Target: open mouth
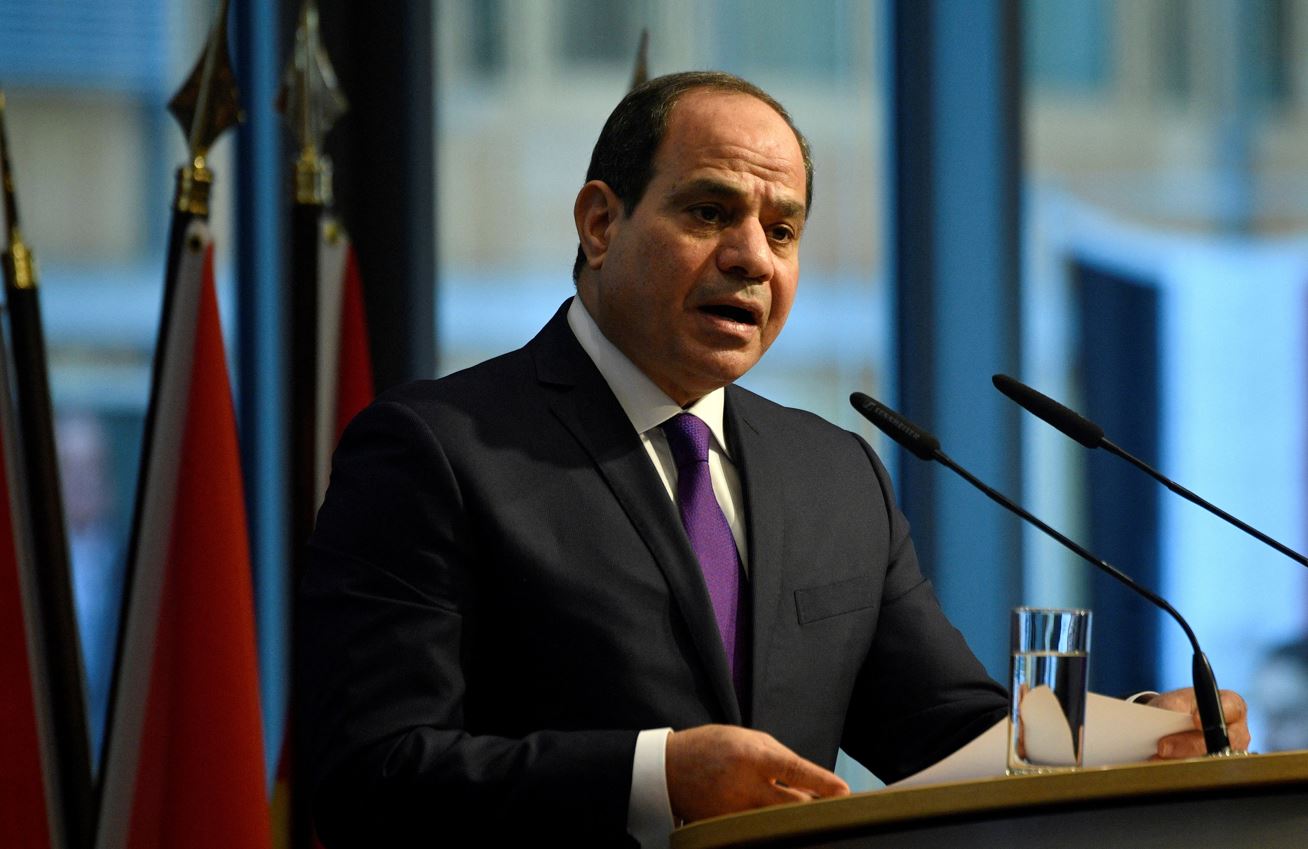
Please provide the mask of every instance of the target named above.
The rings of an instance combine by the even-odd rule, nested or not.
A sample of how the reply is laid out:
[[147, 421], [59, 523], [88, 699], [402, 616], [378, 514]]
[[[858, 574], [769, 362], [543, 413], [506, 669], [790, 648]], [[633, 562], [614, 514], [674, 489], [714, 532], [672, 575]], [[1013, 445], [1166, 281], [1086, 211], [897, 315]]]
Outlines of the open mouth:
[[707, 305], [700, 308], [706, 312], [734, 322], [751, 325], [755, 325], [758, 323], [756, 315], [748, 309], [730, 305]]

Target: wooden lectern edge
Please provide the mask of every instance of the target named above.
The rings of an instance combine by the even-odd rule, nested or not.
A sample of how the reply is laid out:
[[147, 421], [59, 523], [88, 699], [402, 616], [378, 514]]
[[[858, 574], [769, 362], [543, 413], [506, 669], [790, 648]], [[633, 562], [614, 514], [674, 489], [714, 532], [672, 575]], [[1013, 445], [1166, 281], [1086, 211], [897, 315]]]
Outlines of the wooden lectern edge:
[[1008, 808], [1076, 807], [1115, 798], [1127, 802], [1210, 790], [1233, 794], [1270, 785], [1308, 785], [1308, 751], [1133, 764], [1046, 775], [1005, 776], [904, 788], [889, 787], [845, 797], [781, 805], [692, 823], [673, 832], [672, 849], [713, 849], [726, 846], [741, 847], [799, 837], [833, 836], [841, 832], [901, 824], [914, 820], [964, 819]]

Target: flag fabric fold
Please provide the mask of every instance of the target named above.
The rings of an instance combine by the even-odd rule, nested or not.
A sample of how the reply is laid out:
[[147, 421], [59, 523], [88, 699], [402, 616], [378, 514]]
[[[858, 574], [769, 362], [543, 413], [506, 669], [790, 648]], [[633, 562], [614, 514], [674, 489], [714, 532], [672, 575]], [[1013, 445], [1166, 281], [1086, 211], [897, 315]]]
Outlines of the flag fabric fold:
[[259, 849], [270, 846], [249, 546], [236, 424], [214, 288], [212, 244], [203, 221], [191, 221], [165, 303], [144, 459], [128, 596], [125, 633], [106, 756], [97, 849], [164, 849], [168, 847]]
[[330, 430], [321, 434], [318, 442], [321, 473], [318, 500], [325, 494], [327, 472], [335, 445], [348, 422], [373, 399], [374, 386], [361, 278], [355, 247], [343, 229], [329, 220], [320, 250], [321, 307], [320, 364], [326, 371], [320, 378], [320, 405], [319, 422]]
[[25, 508], [22, 501], [16, 436], [5, 352], [0, 347], [0, 693], [0, 827], [5, 846], [15, 849], [54, 849], [63, 845], [59, 824], [53, 750], [47, 700], [35, 671], [43, 666], [37, 654], [40, 643], [30, 549], [23, 541]]

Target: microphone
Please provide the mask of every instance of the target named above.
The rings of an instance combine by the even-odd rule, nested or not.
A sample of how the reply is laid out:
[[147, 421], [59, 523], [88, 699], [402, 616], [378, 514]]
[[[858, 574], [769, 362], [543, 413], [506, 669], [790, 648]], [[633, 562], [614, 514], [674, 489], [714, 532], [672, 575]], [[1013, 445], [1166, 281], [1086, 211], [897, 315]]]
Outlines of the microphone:
[[1189, 624], [1166, 600], [1047, 524], [999, 492], [978, 479], [941, 450], [939, 440], [933, 435], [864, 393], [855, 392], [850, 395], [850, 402], [856, 410], [899, 444], [919, 458], [938, 462], [950, 469], [995, 502], [1036, 527], [1079, 556], [1092, 564], [1169, 614], [1182, 628], [1193, 647], [1192, 680], [1207, 751], [1210, 756], [1232, 754], [1225, 718], [1221, 706], [1219, 690], [1210, 664]]
[[1106, 437], [1101, 427], [1053, 399], [1006, 375], [996, 374], [991, 379], [996, 388], [1016, 403], [1084, 446], [1093, 449], [1101, 447], [1134, 465], [1173, 492], [1224, 520], [1304, 566], [1308, 566], [1308, 558], [1223, 510], [1167, 477], [1140, 459], [1126, 451]]

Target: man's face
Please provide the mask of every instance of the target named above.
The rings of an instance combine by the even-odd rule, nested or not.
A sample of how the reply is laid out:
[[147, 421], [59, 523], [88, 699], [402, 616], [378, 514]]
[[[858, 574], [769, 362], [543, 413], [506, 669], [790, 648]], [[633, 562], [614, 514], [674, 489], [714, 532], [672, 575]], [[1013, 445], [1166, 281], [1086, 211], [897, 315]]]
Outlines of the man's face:
[[[578, 227], [590, 226], [595, 234], [579, 288], [583, 301], [606, 336], [675, 402], [684, 405], [739, 378], [755, 364], [780, 332], [792, 305], [799, 274], [799, 240], [805, 220], [806, 178], [801, 149], [793, 131], [770, 106], [748, 95], [700, 89], [683, 95], [672, 109], [666, 136], [655, 154], [653, 176], [639, 204], [627, 215], [604, 183], [587, 183], [578, 200]], [[601, 220], [584, 218], [584, 210], [607, 200], [610, 211]]]

